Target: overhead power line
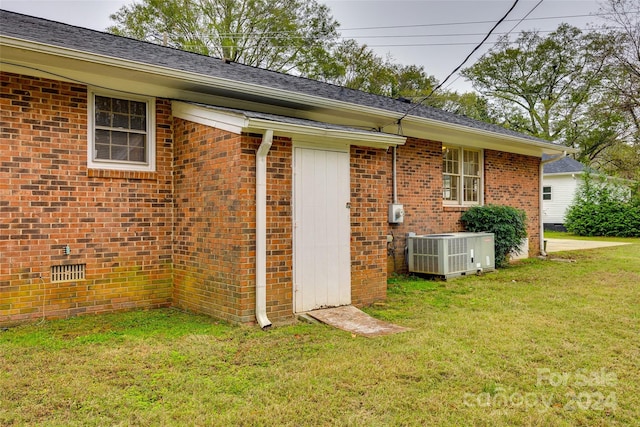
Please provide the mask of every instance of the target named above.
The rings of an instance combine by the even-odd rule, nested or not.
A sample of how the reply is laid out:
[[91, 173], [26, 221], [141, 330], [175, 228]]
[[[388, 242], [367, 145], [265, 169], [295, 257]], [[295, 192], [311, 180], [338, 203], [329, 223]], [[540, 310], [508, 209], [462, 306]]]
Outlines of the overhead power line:
[[[490, 20], [484, 20], [480, 21], [466, 21], [442, 23], [416, 24], [403, 25], [383, 26], [362, 27], [346, 28], [340, 28], [340, 31], [376, 30], [385, 29], [414, 28], [432, 27], [441, 26], [464, 25], [481, 24], [492, 23], [496, 21]], [[587, 14], [565, 15], [529, 18], [525, 19], [526, 21], [560, 19], [602, 16], [607, 16], [613, 13], [594, 13], [592, 14]], [[507, 19], [502, 22], [513, 22], [520, 21], [520, 19]]]
[[[522, 22], [542, 4], [544, 0], [539, 0], [523, 17], [519, 19], [517, 23], [505, 34], [503, 38], [504, 38], [508, 37], [510, 33], [514, 31]], [[446, 89], [448, 88], [460, 78], [459, 74], [451, 83], [444, 88]], [[484, 56], [487, 52], [486, 51], [480, 58], [484, 57]]]
[[466, 62], [484, 43], [491, 35], [496, 28], [503, 22], [505, 21], [507, 17], [513, 10], [519, 2], [519, 0], [515, 0], [514, 2], [507, 12], [496, 22], [483, 39], [452, 72], [439, 84], [422, 100], [406, 111], [404, 115], [397, 121], [398, 125], [401, 126], [401, 121], [412, 111], [420, 105], [436, 92], [439, 88], [443, 86], [449, 78], [459, 70]]
[[[495, 23], [495, 20], [484, 20], [480, 21], [468, 21], [436, 23], [383, 26], [358, 27], [348, 28], [338, 28], [338, 31], [380, 30], [389, 29], [420, 28], [431, 27], [464, 25], [485, 24]], [[507, 19], [503, 22], [518, 22], [518, 24], [524, 21], [549, 20], [574, 18], [595, 17], [599, 17], [612, 15], [612, 13], [594, 13], [590, 14], [562, 15], [530, 18]], [[230, 37], [241, 35], [253, 35], [270, 36], [275, 37], [295, 33], [295, 30], [278, 30], [280, 31], [255, 32], [237, 32], [221, 33], [221, 36]], [[372, 35], [368, 36], [348, 36], [348, 38], [354, 38], [367, 37], [371, 38], [378, 37], [397, 37], [395, 36], [385, 36]], [[633, 11], [630, 13], [640, 13], [640, 11]]]

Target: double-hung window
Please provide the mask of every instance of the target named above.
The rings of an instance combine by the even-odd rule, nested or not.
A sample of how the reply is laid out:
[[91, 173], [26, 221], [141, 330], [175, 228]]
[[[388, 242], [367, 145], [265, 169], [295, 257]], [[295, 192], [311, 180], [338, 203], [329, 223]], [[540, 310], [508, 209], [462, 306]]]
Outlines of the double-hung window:
[[134, 97], [111, 93], [92, 92], [90, 98], [89, 116], [90, 120], [89, 155], [88, 167], [97, 168], [142, 171], [153, 171], [155, 166], [154, 121], [155, 111], [152, 98]]
[[483, 160], [482, 151], [464, 148], [463, 147], [443, 146], [443, 200], [446, 205], [474, 205], [481, 204], [483, 196], [482, 191], [482, 180]]
[[543, 190], [542, 195], [543, 200], [548, 200], [548, 201], [552, 200], [552, 190], [551, 186], [543, 186]]

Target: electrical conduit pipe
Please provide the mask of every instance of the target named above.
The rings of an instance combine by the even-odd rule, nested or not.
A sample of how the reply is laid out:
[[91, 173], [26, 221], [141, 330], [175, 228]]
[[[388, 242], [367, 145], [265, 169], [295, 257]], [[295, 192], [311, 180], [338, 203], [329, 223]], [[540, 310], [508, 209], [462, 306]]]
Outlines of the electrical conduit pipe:
[[255, 313], [256, 319], [260, 327], [264, 330], [268, 329], [272, 325], [271, 321], [267, 318], [266, 309], [266, 241], [267, 229], [266, 214], [267, 209], [266, 200], [267, 178], [267, 157], [272, 145], [273, 137], [273, 130], [268, 129], [263, 136], [262, 142], [258, 148], [256, 156], [256, 300]]

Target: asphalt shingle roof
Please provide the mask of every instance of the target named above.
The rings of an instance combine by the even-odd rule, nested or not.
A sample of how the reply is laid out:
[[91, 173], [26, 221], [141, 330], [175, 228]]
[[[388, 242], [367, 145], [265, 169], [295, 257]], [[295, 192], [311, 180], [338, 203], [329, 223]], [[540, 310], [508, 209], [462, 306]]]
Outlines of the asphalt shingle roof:
[[219, 59], [128, 38], [48, 20], [0, 10], [0, 34], [16, 38], [79, 51], [107, 56], [209, 76], [278, 89], [385, 110], [396, 113], [406, 113], [410, 108], [410, 115], [479, 130], [530, 140], [534, 142], [549, 142], [495, 125], [490, 124], [427, 106], [412, 104], [391, 98], [367, 93], [313, 80], [235, 63], [228, 63]]
[[[543, 169], [543, 173], [547, 174], [560, 173], [572, 173], [583, 172], [588, 168], [586, 166], [574, 159], [570, 157], [564, 157], [559, 160], [544, 164]], [[549, 158], [549, 156], [543, 156], [543, 161]]]

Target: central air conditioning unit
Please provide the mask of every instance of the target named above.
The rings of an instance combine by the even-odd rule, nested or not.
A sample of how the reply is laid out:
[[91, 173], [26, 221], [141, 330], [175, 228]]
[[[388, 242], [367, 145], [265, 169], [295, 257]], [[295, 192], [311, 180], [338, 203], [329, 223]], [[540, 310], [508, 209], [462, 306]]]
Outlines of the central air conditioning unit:
[[446, 279], [463, 275], [479, 273], [495, 269], [495, 256], [494, 237], [493, 233], [479, 233], [462, 232], [458, 233], [407, 236], [409, 272], [441, 276]]

